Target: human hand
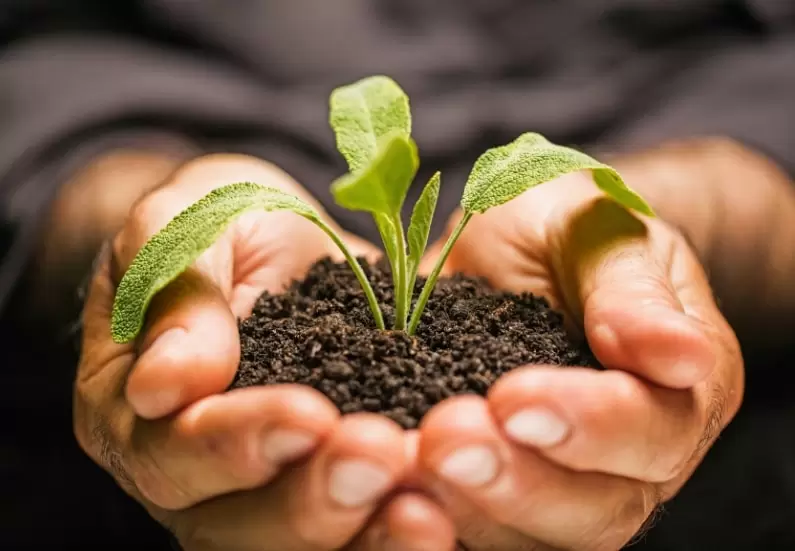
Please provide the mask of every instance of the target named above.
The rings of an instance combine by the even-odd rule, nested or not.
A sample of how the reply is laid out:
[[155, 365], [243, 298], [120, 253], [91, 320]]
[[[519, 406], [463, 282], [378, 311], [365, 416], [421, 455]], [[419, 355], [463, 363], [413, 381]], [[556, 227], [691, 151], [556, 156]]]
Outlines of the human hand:
[[[312, 223], [287, 212], [253, 213], [241, 217], [188, 271], [153, 300], [144, 334], [135, 345], [119, 345], [112, 342], [109, 322], [116, 284], [142, 245], [174, 215], [217, 186], [236, 181], [253, 181], [280, 188], [314, 203], [304, 190], [278, 169], [256, 159], [234, 156], [213, 156], [193, 161], [177, 171], [167, 184], [150, 193], [134, 207], [124, 227], [100, 260], [83, 313], [83, 343], [74, 396], [74, 428], [82, 448], [157, 519], [172, 531], [186, 551], [223, 551], [380, 550], [388, 539], [399, 549], [438, 551], [453, 546], [453, 527], [438, 506], [418, 493], [403, 490], [383, 504], [384, 498], [399, 489], [416, 456], [404, 431], [387, 419], [367, 414], [340, 417], [334, 405], [312, 388], [287, 385], [241, 389], [225, 393], [237, 369], [240, 352], [236, 318], [246, 316], [263, 290], [277, 291], [321, 257], [340, 253]], [[373, 248], [352, 236], [342, 234], [356, 254], [370, 254]]]
[[[744, 388], [743, 364], [737, 340], [715, 304], [705, 274], [684, 238], [659, 219], [641, 220], [601, 196], [588, 175], [575, 174], [533, 189], [511, 202], [473, 218], [452, 251], [444, 270], [487, 277], [494, 286], [514, 291], [530, 291], [549, 298], [552, 306], [564, 312], [572, 331], [585, 336], [605, 370], [535, 366], [514, 370], [497, 381], [486, 398], [468, 396], [451, 398], [433, 408], [421, 423], [419, 461], [424, 482], [453, 518], [459, 538], [468, 551], [564, 549], [595, 551], [615, 551], [631, 540], [660, 503], [672, 497], [691, 474], [716, 436], [736, 413]], [[442, 242], [431, 248], [426, 263], [432, 266]]]

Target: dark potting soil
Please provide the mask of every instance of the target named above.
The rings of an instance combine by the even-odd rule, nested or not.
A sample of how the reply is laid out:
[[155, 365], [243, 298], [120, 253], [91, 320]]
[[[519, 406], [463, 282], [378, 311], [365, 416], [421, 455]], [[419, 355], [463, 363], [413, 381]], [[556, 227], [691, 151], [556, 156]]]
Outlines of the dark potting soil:
[[[242, 357], [232, 388], [284, 383], [298, 383], [312, 386], [330, 398], [345, 413], [362, 411], [381, 412], [406, 428], [413, 428], [433, 405], [452, 395], [471, 393], [483, 395], [501, 374], [527, 364], [595, 367], [596, 363], [586, 346], [574, 344], [564, 332], [562, 315], [550, 309], [546, 300], [527, 293], [518, 295], [493, 289], [483, 280], [460, 276], [439, 279], [414, 338], [402, 332], [377, 330], [361, 288], [349, 266], [324, 259], [313, 266], [304, 280], [295, 282], [281, 295], [266, 293], [259, 298], [251, 317], [240, 322]], [[362, 265], [374, 287], [389, 327], [393, 318], [392, 278], [385, 264], [371, 265], [362, 259]], [[415, 299], [425, 281], [418, 278]]]

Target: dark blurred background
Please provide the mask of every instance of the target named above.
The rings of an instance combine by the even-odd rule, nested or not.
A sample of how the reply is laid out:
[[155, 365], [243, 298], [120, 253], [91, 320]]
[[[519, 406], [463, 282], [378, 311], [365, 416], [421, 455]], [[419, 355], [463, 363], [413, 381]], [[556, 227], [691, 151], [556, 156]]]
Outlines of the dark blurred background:
[[[451, 187], [461, 186], [477, 153], [531, 128], [554, 141], [601, 152], [635, 151], [669, 140], [704, 135], [726, 136], [762, 151], [792, 174], [795, 169], [795, 3], [791, 0], [127, 0], [99, 1], [0, 0], [0, 387], [0, 497], [0, 549], [169, 549], [164, 532], [76, 447], [71, 428], [71, 383], [75, 362], [79, 289], [99, 244], [119, 228], [129, 192], [120, 178], [86, 194], [83, 210], [68, 213], [71, 229], [53, 243], [46, 241], [55, 198], [80, 168], [107, 151], [128, 147], [170, 152], [177, 161], [216, 151], [247, 152], [278, 164], [317, 194], [337, 219], [351, 230], [372, 237], [367, 219], [335, 208], [326, 185], [344, 170], [327, 123], [327, 95], [334, 86], [377, 72], [392, 75], [412, 97], [416, 138], [427, 167], [443, 170]], [[661, 515], [655, 527], [636, 547], [644, 550], [795, 549], [795, 402], [783, 378], [789, 357], [757, 352], [748, 357], [748, 396], [744, 408], [680, 496]], [[440, 199], [437, 225], [455, 208], [459, 189]]]

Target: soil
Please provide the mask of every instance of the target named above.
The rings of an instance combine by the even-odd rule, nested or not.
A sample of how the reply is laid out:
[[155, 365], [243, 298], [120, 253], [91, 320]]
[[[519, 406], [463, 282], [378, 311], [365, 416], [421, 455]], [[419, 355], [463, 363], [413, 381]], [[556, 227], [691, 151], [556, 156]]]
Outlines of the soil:
[[[231, 388], [284, 383], [304, 383], [322, 392], [345, 413], [362, 411], [381, 412], [406, 428], [414, 428], [433, 405], [450, 396], [468, 393], [483, 395], [501, 374], [523, 365], [597, 366], [588, 348], [571, 341], [564, 330], [562, 315], [550, 309], [546, 300], [528, 293], [519, 295], [492, 289], [485, 280], [460, 276], [439, 279], [414, 338], [402, 332], [377, 330], [360, 286], [349, 266], [326, 259], [314, 265], [304, 280], [293, 283], [283, 294], [262, 294], [249, 318], [240, 322], [241, 364]], [[386, 265], [373, 265], [361, 260], [382, 306], [387, 326], [391, 326], [393, 297], [391, 276]], [[425, 281], [418, 278], [415, 299]]]

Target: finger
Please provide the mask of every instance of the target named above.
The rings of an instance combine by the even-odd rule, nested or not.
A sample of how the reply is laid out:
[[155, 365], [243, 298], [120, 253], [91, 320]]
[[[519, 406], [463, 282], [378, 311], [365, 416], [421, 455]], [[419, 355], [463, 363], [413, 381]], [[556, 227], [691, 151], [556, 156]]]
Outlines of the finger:
[[89, 283], [81, 317], [82, 338], [80, 359], [77, 372], [77, 382], [86, 381], [111, 368], [115, 373], [113, 386], [121, 388], [121, 381], [127, 370], [119, 370], [118, 366], [132, 362], [134, 347], [129, 344], [117, 344], [111, 339], [110, 324], [115, 293], [115, 286], [111, 276], [112, 249], [108, 243], [102, 249], [97, 258], [94, 273]]
[[132, 434], [127, 462], [140, 492], [154, 505], [166, 510], [179, 510], [218, 495], [256, 487], [269, 481], [287, 464], [303, 457], [313, 451], [334, 428], [338, 421], [338, 411], [326, 398], [308, 387], [281, 385], [269, 387], [252, 387], [206, 398], [194, 404], [173, 418], [148, 422], [138, 422]]
[[134, 360], [134, 348], [132, 344], [116, 344], [110, 337], [110, 321], [115, 287], [110, 276], [110, 247], [105, 247], [98, 258], [97, 266], [89, 286], [82, 315], [82, 339], [81, 354], [77, 369], [73, 399], [73, 427], [78, 442], [83, 450], [108, 472], [129, 492], [132, 488], [124, 466], [115, 452], [132, 422], [133, 416], [123, 397], [125, 378]]
[[488, 400], [495, 419], [508, 439], [519, 445], [532, 447], [548, 458], [571, 469], [581, 471], [595, 471], [652, 482], [666, 482], [676, 477], [690, 460], [702, 436], [710, 399], [702, 392], [674, 390], [645, 384], [639, 379], [623, 371], [600, 371], [576, 368], [532, 367], [515, 370], [501, 377], [490, 390]]
[[126, 268], [140, 248], [153, 234], [165, 226], [174, 216], [211, 191], [231, 182], [255, 182], [275, 188], [298, 197], [323, 214], [323, 209], [313, 197], [289, 175], [274, 165], [257, 158], [244, 155], [228, 154], [215, 154], [198, 158], [183, 165], [169, 178], [168, 182], [143, 198], [134, 205], [125, 228], [127, 235], [118, 250], [121, 268]]
[[257, 549], [263, 551], [337, 550], [351, 541], [364, 527], [364, 523], [374, 514], [383, 498], [394, 489], [401, 479], [406, 467], [403, 431], [394, 423], [377, 415], [355, 414], [345, 417], [317, 452], [305, 463], [263, 488], [201, 503], [182, 515], [175, 529], [182, 542], [204, 538], [226, 542], [230, 548]]
[[656, 505], [653, 486], [643, 483], [596, 473], [577, 473], [556, 465], [532, 451], [512, 445], [503, 437], [493, 420], [486, 401], [480, 397], [468, 396], [450, 399], [435, 407], [424, 419], [421, 427], [420, 462], [427, 474], [434, 492], [456, 520], [460, 536], [468, 548], [488, 548], [482, 537], [497, 527], [510, 528], [516, 535], [504, 535], [503, 548], [527, 548], [527, 542], [510, 538], [532, 539], [555, 548], [588, 550], [618, 548], [631, 538]]
[[125, 396], [136, 413], [144, 419], [154, 419], [170, 414], [199, 399], [225, 390], [232, 381], [239, 362], [240, 350], [237, 322], [219, 288], [204, 273], [190, 269], [160, 293], [153, 301], [148, 317], [150, 321], [142, 340], [140, 356], [128, 378]]
[[704, 330], [703, 323], [686, 312], [662, 263], [660, 248], [665, 245], [653, 244], [646, 225], [610, 200], [597, 200], [572, 217], [560, 233], [560, 242], [554, 248], [560, 252], [558, 270], [567, 302], [573, 310], [581, 312], [588, 341], [597, 357], [606, 367], [632, 371], [656, 383], [675, 388], [688, 388], [707, 378], [716, 365], [716, 351]]
[[451, 521], [441, 508], [428, 497], [418, 493], [404, 493], [396, 496], [389, 501], [368, 527], [365, 532], [351, 547], [350, 551], [452, 551], [455, 547], [455, 529]]

